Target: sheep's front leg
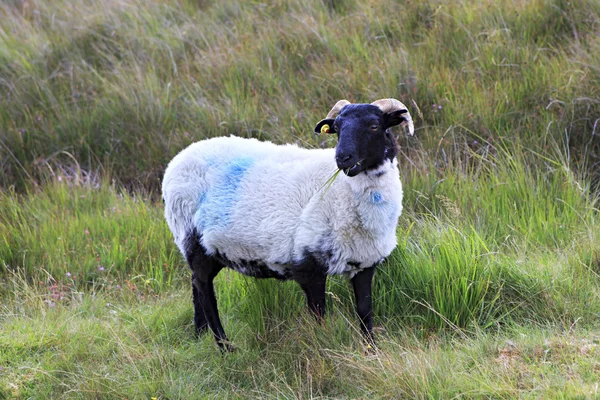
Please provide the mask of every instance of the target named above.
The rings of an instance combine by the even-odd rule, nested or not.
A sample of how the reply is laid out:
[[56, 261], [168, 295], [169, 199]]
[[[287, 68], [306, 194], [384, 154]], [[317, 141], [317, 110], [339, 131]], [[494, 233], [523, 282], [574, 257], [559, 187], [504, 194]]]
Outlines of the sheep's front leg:
[[375, 271], [375, 267], [364, 269], [355, 275], [351, 280], [354, 291], [357, 311], [361, 324], [362, 331], [369, 344], [374, 344], [372, 329], [372, 281]]
[[326, 280], [326, 276], [323, 277], [313, 282], [304, 283], [300, 283], [301, 287], [305, 293], [307, 299], [307, 303], [309, 308], [314, 314], [319, 321], [324, 317], [325, 313], [325, 303], [326, 305], [325, 296]]
[[312, 255], [308, 255], [301, 264], [294, 269], [293, 278], [301, 287], [306, 295], [308, 307], [318, 319], [322, 319], [325, 314], [326, 302], [325, 298], [326, 282], [327, 277], [326, 272], [326, 268], [315, 259]]

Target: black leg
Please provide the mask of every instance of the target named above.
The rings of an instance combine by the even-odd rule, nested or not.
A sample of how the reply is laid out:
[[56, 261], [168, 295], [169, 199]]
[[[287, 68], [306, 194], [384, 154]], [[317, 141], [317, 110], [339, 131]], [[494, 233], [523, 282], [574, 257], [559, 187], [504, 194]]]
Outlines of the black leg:
[[197, 290], [199, 304], [204, 313], [204, 317], [212, 331], [217, 343], [222, 350], [233, 350], [229, 344], [219, 317], [216, 298], [214, 290], [213, 281], [217, 274], [223, 268], [214, 260], [208, 260], [200, 266], [201, 270], [195, 269], [196, 278], [194, 284]]
[[375, 267], [371, 267], [363, 270], [356, 274], [351, 280], [354, 291], [357, 308], [357, 312], [360, 320], [362, 332], [371, 345], [373, 343], [372, 324], [372, 281], [375, 270]]
[[306, 295], [308, 307], [314, 314], [317, 318], [319, 320], [323, 318], [325, 314], [325, 300], [326, 278], [324, 275], [322, 279], [317, 281], [308, 283], [300, 283], [301, 288], [302, 288]]
[[314, 256], [308, 254], [302, 262], [294, 268], [293, 278], [302, 288], [306, 296], [309, 309], [313, 312], [317, 319], [322, 319], [325, 314], [326, 303], [325, 298], [327, 271], [326, 267], [319, 263]]
[[200, 296], [197, 288], [194, 283], [195, 278], [195, 274], [193, 272], [192, 277], [192, 290], [193, 294], [194, 314], [195, 331], [197, 335], [203, 333], [208, 327], [208, 323], [206, 319], [202, 305], [200, 301]]
[[195, 314], [194, 319], [197, 333], [208, 325], [212, 331], [217, 343], [222, 350], [233, 350], [229, 344], [220, 320], [217, 307], [217, 302], [213, 285], [213, 280], [224, 266], [214, 258], [206, 254], [205, 249], [201, 246], [199, 235], [194, 231], [187, 239], [186, 259], [192, 271], [193, 297]]

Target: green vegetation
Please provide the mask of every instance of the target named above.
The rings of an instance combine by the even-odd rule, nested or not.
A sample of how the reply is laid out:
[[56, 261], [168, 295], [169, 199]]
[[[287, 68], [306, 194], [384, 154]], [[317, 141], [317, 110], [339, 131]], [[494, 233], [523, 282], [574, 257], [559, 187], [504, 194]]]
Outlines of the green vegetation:
[[307, 146], [318, 146], [321, 139], [310, 136], [310, 129], [340, 97], [360, 103], [391, 95], [411, 106], [419, 127], [418, 140], [433, 157], [442, 138], [447, 139], [441, 148], [464, 150], [465, 143], [481, 153], [501, 141], [518, 139], [543, 151], [552, 137], [563, 144], [566, 128], [569, 145], [596, 161], [597, 143], [592, 138], [600, 112], [599, 91], [600, 40], [597, 35], [600, 6], [596, 1], [512, 1], [503, 8], [494, 1], [369, 2], [280, 0], [275, 2], [207, 1], [57, 1], [53, 0], [1, 5], [0, 91], [0, 184], [22, 188], [29, 182], [73, 164], [72, 155], [85, 171], [109, 170], [123, 185], [156, 189], [166, 162], [180, 149], [193, 140], [230, 133], [283, 142], [297, 141]]
[[[0, 398], [481, 398], [597, 398], [600, 379], [600, 219], [597, 202], [600, 114], [600, 3], [591, 0], [479, 1], [372, 2], [279, 0], [274, 2], [208, 1], [12, 1], [0, 4]], [[306, 311], [301, 290], [292, 282], [256, 281], [225, 270], [216, 281], [222, 320], [238, 352], [221, 356], [210, 335], [194, 338], [189, 274], [163, 219], [158, 184], [167, 161], [188, 143], [207, 137], [230, 134], [314, 147], [334, 145], [334, 138], [312, 136], [312, 127], [339, 98], [362, 102], [394, 96], [409, 106], [417, 127], [415, 139], [398, 133], [405, 208], [398, 230], [398, 248], [376, 274], [374, 296], [379, 350], [367, 352], [359, 334], [348, 284], [342, 277], [329, 280], [328, 318], [317, 325]]]

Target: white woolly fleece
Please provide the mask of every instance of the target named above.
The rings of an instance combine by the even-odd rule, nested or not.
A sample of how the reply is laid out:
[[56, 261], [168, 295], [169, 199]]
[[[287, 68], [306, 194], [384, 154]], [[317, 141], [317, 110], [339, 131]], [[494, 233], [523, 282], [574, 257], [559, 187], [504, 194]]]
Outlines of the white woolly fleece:
[[195, 143], [180, 152], [168, 165], [162, 185], [166, 219], [181, 252], [185, 255], [185, 239], [195, 228], [201, 236], [201, 243], [210, 255], [216, 252], [234, 262], [245, 260], [258, 260], [274, 271], [280, 272], [300, 262], [308, 252], [326, 254], [328, 274], [357, 273], [356, 263], [360, 263], [360, 269], [374, 266], [390, 254], [397, 244], [396, 231], [397, 222], [402, 210], [402, 189], [396, 160], [386, 162], [376, 172], [362, 173], [350, 178], [341, 172], [330, 187], [325, 185], [337, 169], [334, 149], [303, 149], [293, 145], [278, 146], [272, 143], [233, 137], [214, 138]]

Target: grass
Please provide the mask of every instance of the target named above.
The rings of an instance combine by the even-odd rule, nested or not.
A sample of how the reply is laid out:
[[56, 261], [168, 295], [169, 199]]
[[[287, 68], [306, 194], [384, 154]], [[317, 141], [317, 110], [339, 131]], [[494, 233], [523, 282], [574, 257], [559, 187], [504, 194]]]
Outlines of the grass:
[[17, 305], [19, 316], [2, 317], [4, 329], [0, 335], [0, 359], [3, 365], [2, 392], [3, 397], [41, 398], [56, 397], [117, 398], [294, 397], [358, 397], [371, 396], [376, 398], [479, 397], [523, 397], [532, 398], [597, 397], [598, 330], [575, 327], [564, 329], [551, 326], [522, 327], [484, 333], [476, 332], [464, 338], [441, 331], [423, 331], [409, 327], [399, 328], [380, 334], [378, 354], [366, 353], [360, 348], [359, 335], [345, 317], [344, 311], [334, 312], [325, 325], [315, 326], [308, 317], [274, 319], [262, 335], [255, 334], [239, 315], [225, 320], [238, 347], [238, 352], [224, 356], [216, 350], [212, 337], [206, 336], [198, 341], [192, 338], [191, 314], [188, 291], [172, 290], [168, 295], [141, 299], [134, 291], [124, 293], [117, 298], [111, 293], [84, 294], [50, 309], [39, 296], [39, 289], [20, 284], [18, 291], [26, 298], [3, 306], [3, 312]]
[[[210, 335], [194, 338], [188, 272], [171, 239], [162, 216], [162, 205], [110, 186], [61, 180], [22, 196], [9, 191], [0, 197], [3, 271], [0, 348], [0, 362], [4, 372], [0, 385], [4, 397], [194, 398], [199, 397], [429, 397], [553, 397], [592, 396], [596, 394], [600, 303], [597, 235], [600, 228], [595, 200], [570, 170], [556, 160], [545, 159], [553, 167], [543, 171], [532, 169], [519, 157], [505, 153], [497, 158], [481, 159], [472, 171], [445, 170], [443, 180], [409, 171], [402, 179], [406, 189], [405, 212], [398, 230], [399, 245], [375, 278], [375, 328], [381, 346], [376, 354], [365, 352], [353, 311], [352, 298], [345, 278], [330, 278], [328, 290], [329, 317], [323, 325], [316, 324], [305, 310], [303, 294], [294, 282], [257, 281], [226, 270], [216, 280], [221, 315], [238, 352], [222, 356]], [[486, 180], [476, 178], [485, 171]]]
[[[505, 8], [492, 1], [359, 2], [281, 0], [267, 3], [230, 1], [14, 1], [0, 4], [0, 327], [0, 398], [593, 398], [598, 397], [600, 315], [598, 183], [600, 93], [600, 7], [596, 1], [512, 0]], [[195, 139], [231, 134], [311, 147], [333, 146], [335, 138], [312, 135], [313, 127], [339, 98], [365, 102], [393, 96], [409, 106], [417, 127], [415, 138], [398, 134], [405, 201], [398, 231], [398, 247], [376, 274], [374, 289], [377, 353], [365, 350], [354, 315], [352, 294], [344, 277], [328, 280], [328, 318], [317, 325], [305, 310], [303, 294], [294, 282], [256, 281], [225, 270], [216, 280], [219, 305], [226, 330], [239, 351], [222, 356], [210, 335], [194, 338], [189, 274], [164, 221], [158, 186], [165, 166], [174, 154]]]
[[[340, 97], [364, 103], [387, 95], [416, 106], [417, 138], [431, 158], [441, 150], [451, 151], [459, 138], [481, 151], [517, 136], [527, 145], [543, 151], [552, 139], [563, 143], [566, 131], [572, 156], [595, 172], [598, 152], [595, 136], [598, 130], [600, 42], [597, 35], [600, 6], [594, 1], [513, 1], [506, 9], [490, 1], [449, 3], [442, 1], [402, 4], [395, 2], [312, 1], [301, 3], [285, 0], [263, 4], [232, 1], [218, 2], [109, 1], [101, 3], [53, 0], [47, 1], [4, 3], [0, 9], [3, 19], [0, 46], [0, 158], [0, 184], [24, 189], [31, 182], [72, 163], [71, 154], [86, 171], [109, 171], [126, 187], [157, 190], [164, 166], [176, 152], [193, 140], [230, 133], [283, 142], [298, 142], [310, 147], [333, 144], [310, 134], [311, 128]], [[404, 144], [413, 151], [415, 140]]]
[[131, 196], [108, 187], [93, 189], [88, 186], [74, 187], [67, 183], [48, 187], [45, 191], [29, 195], [24, 203], [17, 195], [2, 196], [0, 219], [0, 251], [4, 264], [1, 268], [6, 274], [6, 268], [22, 268], [22, 274], [44, 280], [46, 276], [61, 277], [69, 276], [73, 280], [80, 276], [98, 278], [109, 273], [116, 277], [129, 276], [132, 271], [160, 285], [167, 285], [172, 281], [176, 268], [181, 262], [179, 253], [172, 247], [168, 227], [162, 223], [162, 210], [135, 196]]

